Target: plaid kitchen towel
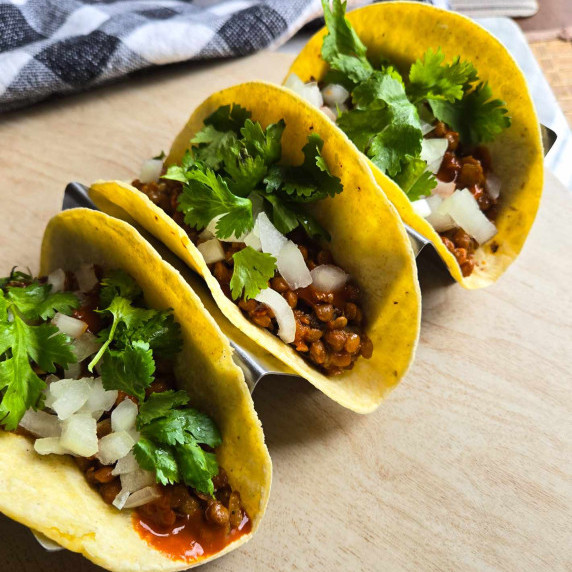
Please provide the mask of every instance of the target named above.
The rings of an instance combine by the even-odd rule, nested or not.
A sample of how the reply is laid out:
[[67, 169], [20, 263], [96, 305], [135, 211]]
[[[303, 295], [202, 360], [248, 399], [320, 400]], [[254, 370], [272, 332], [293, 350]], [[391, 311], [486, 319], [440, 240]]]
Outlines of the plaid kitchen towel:
[[[321, 0], [48, 0], [0, 0], [0, 112], [24, 106], [43, 99], [52, 94], [82, 90], [140, 69], [174, 62], [245, 55], [283, 43], [307, 22], [321, 14]], [[445, 0], [432, 0], [441, 6]]]

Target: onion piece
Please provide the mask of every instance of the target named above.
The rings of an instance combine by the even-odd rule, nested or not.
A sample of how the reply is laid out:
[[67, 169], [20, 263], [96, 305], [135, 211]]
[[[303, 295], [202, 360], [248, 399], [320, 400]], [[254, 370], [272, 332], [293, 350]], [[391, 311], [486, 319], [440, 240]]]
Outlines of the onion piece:
[[142, 489], [147, 486], [155, 484], [155, 478], [154, 473], [142, 469], [138, 467], [135, 471], [121, 474], [120, 477], [122, 489], [127, 490], [130, 492], [134, 492]]
[[47, 438], [52, 437], [59, 437], [61, 433], [61, 427], [57, 416], [48, 413], [44, 411], [35, 411], [29, 408], [20, 421], [19, 426], [39, 437]]
[[[85, 378], [77, 380], [63, 380], [51, 384], [50, 389], [53, 394], [57, 397], [50, 407], [55, 411], [60, 420], [65, 420], [81, 409], [88, 399], [91, 391], [91, 386]], [[56, 390], [58, 393], [56, 396]]]
[[72, 379], [79, 379], [81, 376], [81, 370], [82, 372], [81, 364], [78, 362], [74, 363], [70, 363], [66, 369], [64, 370], [64, 374], [65, 378]]
[[124, 474], [133, 472], [139, 469], [139, 465], [132, 451], [130, 451], [127, 455], [119, 459], [116, 464], [112, 471], [112, 475], [116, 476]]
[[313, 285], [316, 290], [323, 291], [335, 291], [340, 289], [347, 281], [349, 277], [342, 269], [334, 265], [319, 265], [312, 270], [311, 274], [313, 281]]
[[288, 88], [292, 90], [298, 95], [309, 102], [312, 105], [319, 108], [323, 106], [323, 99], [322, 94], [316, 82], [311, 82], [306, 84], [295, 74], [290, 74], [284, 85]]
[[446, 183], [441, 181], [437, 179], [437, 185], [432, 191], [432, 195], [436, 195], [444, 199], [451, 195], [455, 191], [456, 187], [455, 183], [453, 182]]
[[163, 161], [159, 159], [150, 159], [145, 161], [144, 161], [141, 167], [139, 179], [144, 184], [148, 183], [157, 182], [161, 174], [163, 167]]
[[75, 339], [79, 338], [87, 329], [88, 325], [86, 322], [58, 312], [56, 313], [50, 322], [54, 325], [63, 333]]
[[62, 433], [60, 439], [60, 444], [71, 453], [86, 457], [94, 455], [98, 452], [97, 427], [96, 420], [88, 414], [74, 414], [62, 423]]
[[37, 453], [41, 455], [56, 454], [63, 455], [71, 452], [61, 445], [60, 438], [56, 437], [46, 437], [37, 439], [34, 443], [34, 448]]
[[323, 106], [319, 108], [331, 121], [335, 123], [337, 118], [337, 113], [331, 108], [327, 106]]
[[492, 238], [497, 232], [495, 225], [486, 217], [480, 209], [477, 202], [471, 192], [467, 189], [461, 189], [456, 191], [449, 197], [442, 202], [437, 211], [440, 214], [447, 214], [455, 221], [457, 225], [470, 235], [480, 244], [486, 242]]
[[51, 293], [62, 292], [65, 288], [65, 282], [66, 276], [64, 270], [59, 268], [50, 273], [47, 278], [47, 283], [52, 286]]
[[95, 335], [89, 332], [86, 332], [79, 337], [73, 342], [72, 350], [76, 356], [78, 362], [80, 362], [96, 353], [101, 348], [102, 344], [100, 343]]
[[261, 242], [259, 236], [253, 231], [251, 232], [245, 236], [244, 241], [245, 245], [250, 247], [257, 251], [261, 251], [262, 249]]
[[487, 190], [489, 194], [494, 200], [498, 199], [500, 195], [501, 185], [501, 181], [499, 177], [495, 174], [489, 171], [486, 178], [486, 184]]
[[141, 506], [159, 498], [162, 496], [158, 490], [156, 486], [148, 486], [130, 495], [127, 501], [122, 508], [135, 508]]
[[247, 233], [245, 233], [237, 237], [233, 232], [229, 237], [223, 238], [219, 238], [216, 233], [216, 229], [218, 221], [223, 215], [218, 215], [210, 221], [203, 232], [207, 237], [209, 233], [214, 237], [217, 237], [220, 241], [225, 242], [243, 242], [244, 238]]
[[99, 450], [97, 454], [97, 457], [103, 465], [108, 465], [113, 464], [121, 458], [127, 455], [135, 444], [135, 442], [131, 436], [127, 431], [121, 431], [117, 432], [114, 432], [107, 435], [99, 440]]
[[285, 81], [284, 86], [296, 92], [300, 94], [305, 84], [299, 77], [296, 73], [291, 73]]
[[424, 119], [420, 119], [422, 135], [425, 136], [436, 128], [436, 126], [423, 120]]
[[265, 288], [254, 298], [259, 302], [264, 304], [272, 310], [277, 321], [279, 328], [278, 335], [285, 343], [293, 343], [296, 331], [296, 324], [293, 311], [283, 297], [277, 292], [270, 288]]
[[454, 220], [448, 215], [439, 214], [438, 210], [443, 200], [440, 196], [434, 195], [425, 199], [431, 210], [431, 214], [425, 218], [437, 232], [443, 232], [454, 228], [457, 226]]
[[335, 108], [336, 105], [340, 105], [346, 102], [350, 95], [349, 91], [343, 86], [339, 84], [329, 84], [323, 88], [322, 93], [323, 99], [326, 105], [331, 106]]
[[305, 287], [312, 283], [312, 278], [302, 254], [296, 244], [288, 240], [281, 249], [277, 258], [277, 268], [282, 277], [284, 278], [292, 290]]
[[112, 503], [118, 510], [122, 510], [127, 500], [130, 495], [130, 492], [126, 490], [120, 490], [120, 491], [116, 496]]
[[422, 198], [411, 202], [411, 205], [416, 214], [423, 218], [428, 217], [431, 213], [431, 209], [425, 198]]
[[95, 273], [94, 266], [90, 264], [82, 264], [79, 268], [75, 273], [76, 278], [78, 283], [79, 290], [84, 293], [91, 291], [98, 282], [97, 277]]
[[287, 240], [274, 226], [269, 219], [265, 212], [261, 212], [258, 216], [256, 221], [257, 231], [261, 244], [262, 250], [264, 253], [268, 253], [277, 258], [283, 246], [286, 244]]
[[445, 138], [422, 139], [422, 146], [420, 158], [427, 163], [427, 169], [434, 174], [438, 172], [448, 145], [448, 140]]
[[104, 411], [108, 411], [113, 406], [117, 399], [118, 394], [118, 390], [106, 390], [103, 386], [101, 378], [97, 378], [90, 381], [90, 391], [89, 396], [86, 402], [79, 412], [92, 415], [94, 418], [99, 419]]
[[205, 229], [198, 235], [198, 239], [202, 241], [206, 241], [211, 239], [216, 238], [214, 234], [209, 229], [205, 227]]
[[224, 251], [220, 242], [217, 238], [214, 238], [202, 243], [198, 244], [197, 248], [202, 255], [206, 264], [212, 264], [225, 259], [225, 255]]
[[111, 421], [112, 431], [116, 432], [121, 431], [127, 431], [134, 428], [138, 412], [138, 406], [131, 400], [126, 398], [118, 404], [111, 414]]

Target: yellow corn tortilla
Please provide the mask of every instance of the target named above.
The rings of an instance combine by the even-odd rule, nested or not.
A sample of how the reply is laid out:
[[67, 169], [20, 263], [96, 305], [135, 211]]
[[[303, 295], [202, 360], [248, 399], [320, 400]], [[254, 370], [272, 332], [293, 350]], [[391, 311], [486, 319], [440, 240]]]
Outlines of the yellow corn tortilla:
[[300, 164], [303, 159], [302, 149], [310, 133], [316, 132], [324, 141], [322, 153], [332, 173], [341, 179], [344, 190], [334, 198], [320, 201], [314, 205], [312, 212], [332, 236], [330, 247], [337, 263], [354, 277], [362, 290], [366, 332], [373, 342], [374, 350], [372, 359], [358, 359], [353, 369], [337, 377], [326, 377], [305, 361], [295, 350], [273, 334], [251, 323], [242, 313], [235, 303], [225, 296], [216, 279], [210, 272], [202, 256], [181, 227], [142, 193], [127, 183], [117, 182], [97, 182], [90, 188], [90, 195], [99, 208], [135, 221], [160, 240], [190, 267], [203, 276], [218, 306], [226, 317], [249, 337], [338, 403], [356, 412], [367, 413], [375, 409], [406, 372], [413, 358], [418, 337], [420, 318], [420, 296], [414, 256], [407, 236], [393, 207], [380, 192], [366, 163], [344, 134], [321, 113], [289, 90], [268, 83], [254, 82], [239, 85], [214, 94], [199, 106], [176, 139], [166, 160], [167, 165], [179, 163], [194, 134], [203, 127], [203, 120], [220, 106], [235, 103], [252, 111], [252, 118], [264, 126], [284, 118], [286, 126], [282, 139], [282, 164]]
[[86, 209], [76, 209], [58, 214], [48, 224], [43, 240], [40, 272], [44, 275], [57, 268], [73, 270], [83, 263], [95, 263], [107, 268], [120, 268], [129, 273], [139, 284], [150, 307], [160, 309], [173, 308], [175, 318], [181, 325], [184, 348], [177, 359], [175, 373], [179, 387], [190, 393], [192, 405], [208, 413], [218, 423], [224, 442], [217, 451], [217, 458], [227, 472], [233, 489], [239, 491], [244, 506], [252, 520], [252, 533], [242, 537], [217, 554], [194, 563], [172, 560], [146, 543], [133, 528], [132, 511], [120, 511], [106, 504], [98, 493], [89, 486], [83, 474], [70, 457], [56, 455], [40, 456], [34, 450], [32, 441], [24, 437], [0, 431], [0, 511], [72, 551], [79, 552], [98, 565], [117, 572], [183, 570], [216, 558], [246, 542], [259, 525], [267, 504], [271, 482], [271, 464], [261, 427], [241, 371], [232, 361], [232, 348], [198, 298], [177, 272], [165, 262], [130, 225], [99, 212]]
[[[468, 18], [458, 14], [416, 2], [390, 2], [366, 7], [348, 13], [347, 17], [358, 36], [367, 48], [367, 55], [374, 63], [385, 57], [401, 71], [407, 71], [415, 60], [422, 57], [428, 48], [441, 48], [447, 60], [457, 57], [471, 61], [477, 69], [481, 80], [489, 81], [494, 97], [505, 101], [512, 120], [512, 126], [501, 133], [494, 142], [485, 144], [491, 152], [493, 170], [501, 181], [501, 193], [496, 223], [498, 234], [477, 250], [475, 256], [477, 264], [472, 274], [465, 279], [454, 256], [448, 251], [438, 234], [427, 221], [415, 213], [407, 196], [397, 185], [370, 162], [370, 166], [379, 185], [396, 208], [404, 222], [431, 241], [448, 267], [452, 276], [467, 289], [474, 289], [490, 285], [498, 279], [519, 254], [536, 215], [543, 187], [543, 156], [539, 124], [525, 78], [512, 57], [500, 42], [483, 28]], [[295, 73], [304, 82], [322, 80], [329, 67], [321, 57], [321, 46], [327, 31], [325, 27], [314, 35], [299, 54], [288, 73]]]

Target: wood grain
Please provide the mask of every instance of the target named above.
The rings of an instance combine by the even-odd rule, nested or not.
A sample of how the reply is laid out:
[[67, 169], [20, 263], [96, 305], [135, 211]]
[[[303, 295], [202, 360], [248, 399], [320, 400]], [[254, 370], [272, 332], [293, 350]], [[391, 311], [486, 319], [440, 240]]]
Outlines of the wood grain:
[[[572, 275], [571, 196], [549, 175], [538, 219], [521, 256], [499, 283], [484, 291], [468, 292], [451, 283], [439, 269], [426, 265], [420, 268], [424, 303], [421, 340], [416, 361], [405, 380], [376, 413], [361, 417], [337, 406], [304, 382], [278, 378], [259, 385], [254, 396], [274, 462], [275, 477], [269, 508], [259, 534], [242, 549], [208, 566], [210, 570], [568, 570], [572, 569], [571, 410]], [[289, 65], [292, 56], [269, 53], [209, 68], [174, 68], [7, 116], [0, 126], [2, 148], [0, 210], [0, 273], [5, 274], [14, 263], [36, 269], [42, 232], [48, 218], [59, 210], [64, 185], [71, 180], [89, 181], [104, 177], [131, 178], [142, 160], [167, 147], [193, 107], [210, 92], [239, 81], [261, 78], [279, 82]], [[97, 568], [75, 554], [44, 552], [25, 528], [0, 516], [0, 568], [12, 571], [91, 571]]]

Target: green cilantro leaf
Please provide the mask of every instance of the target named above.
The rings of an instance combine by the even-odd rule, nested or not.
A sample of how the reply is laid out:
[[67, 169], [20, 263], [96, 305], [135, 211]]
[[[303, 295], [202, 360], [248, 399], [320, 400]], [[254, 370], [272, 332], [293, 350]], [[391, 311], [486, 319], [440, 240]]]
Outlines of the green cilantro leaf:
[[141, 289], [137, 284], [133, 278], [124, 271], [115, 269], [107, 272], [101, 283], [101, 287], [99, 295], [100, 303], [100, 308], [104, 309], [108, 307], [115, 297], [119, 296], [132, 301], [138, 298], [142, 293]]
[[342, 73], [352, 82], [358, 83], [367, 79], [373, 71], [373, 68], [367, 59], [366, 54], [367, 49], [355, 32], [349, 22], [345, 19], [346, 3], [339, 0], [333, 0], [331, 9], [329, 0], [322, 0], [325, 21], [328, 32], [323, 41], [321, 52], [323, 59], [330, 65], [332, 69]]
[[160, 178], [178, 181], [184, 183], [187, 181], [187, 175], [188, 171], [192, 169], [196, 163], [192, 155], [188, 149], [184, 155], [181, 161], [181, 165], [172, 165], [168, 167], [167, 172]]
[[24, 287], [7, 287], [6, 292], [7, 298], [17, 306], [18, 310], [26, 320], [35, 320], [40, 318], [46, 320], [52, 318], [57, 311], [68, 315], [80, 305], [79, 299], [72, 292], [63, 292], [51, 293], [52, 286], [48, 284], [42, 284], [35, 281]]
[[195, 442], [190, 442], [183, 445], [180, 445], [175, 448], [175, 452], [181, 476], [186, 485], [191, 487], [205, 494], [214, 495], [214, 486], [212, 480], [219, 472], [219, 468], [214, 454], [206, 452]]
[[268, 282], [274, 275], [276, 267], [276, 260], [271, 254], [259, 252], [249, 246], [233, 254], [234, 266], [233, 274], [230, 283], [232, 298], [236, 300], [242, 297], [244, 292], [244, 298], [247, 300], [256, 296], [260, 291], [268, 286]]
[[143, 425], [148, 424], [158, 418], [166, 416], [171, 410], [188, 403], [189, 397], [185, 391], [177, 391], [169, 390], [164, 392], [152, 393], [140, 406], [137, 421], [137, 428], [140, 429]]
[[[0, 289], [0, 390], [1, 394], [0, 413], [0, 422], [9, 430], [15, 429], [27, 409], [31, 407], [36, 407], [40, 404], [43, 390], [47, 385], [35, 372], [31, 362], [35, 363], [41, 369], [49, 373], [54, 373], [57, 364], [64, 368], [76, 361], [68, 337], [60, 333], [56, 327], [46, 323], [35, 326], [28, 325], [24, 318], [24, 312], [20, 311], [19, 305], [20, 297], [9, 295], [16, 287], [7, 287], [10, 291], [6, 297], [4, 291]], [[24, 298], [23, 306], [28, 315], [38, 316], [42, 313], [31, 306], [28, 299]], [[41, 304], [45, 302], [45, 298], [39, 298]]]
[[103, 360], [101, 368], [101, 374], [103, 386], [106, 390], [120, 390], [136, 397], [141, 401], [145, 398], [145, 389], [150, 386], [154, 379], [155, 365], [152, 352], [147, 342], [136, 340], [122, 350], [108, 350]]
[[145, 438], [140, 438], [133, 448], [134, 455], [140, 467], [145, 470], [150, 471], [155, 473], [157, 482], [164, 485], [173, 484], [180, 481], [179, 471], [176, 459], [173, 450], [169, 447], [164, 447], [158, 446], [150, 440]]
[[271, 212], [266, 213], [278, 231], [285, 235], [298, 227], [299, 223], [297, 214], [282, 201], [277, 195], [269, 194], [263, 196], [271, 206]]
[[416, 61], [410, 68], [408, 94], [410, 98], [415, 104], [427, 99], [437, 99], [451, 102], [462, 99], [465, 92], [473, 82], [477, 81], [477, 72], [470, 61], [460, 61], [459, 57], [455, 58], [449, 65], [443, 63], [445, 57], [440, 48], [435, 52], [429, 48], [422, 58]]
[[251, 117], [251, 112], [237, 104], [228, 105], [221, 106], [204, 120], [204, 124], [208, 126], [210, 125], [220, 132], [225, 132], [232, 131], [237, 135], [247, 119]]
[[203, 171], [196, 169], [188, 174], [189, 181], [183, 187], [183, 191], [179, 196], [178, 210], [183, 212], [185, 223], [200, 230], [205, 227], [216, 217], [220, 217], [217, 224], [216, 231], [217, 238], [226, 238], [232, 235], [239, 236], [252, 229], [254, 223], [252, 213], [252, 206], [250, 200], [232, 194], [224, 180], [210, 169]]
[[213, 448], [218, 447], [223, 441], [216, 425], [208, 415], [191, 408], [177, 408], [188, 403], [188, 396], [182, 391], [176, 392], [170, 391], [163, 393], [154, 393], [141, 405], [137, 420], [137, 426], [142, 435], [134, 450], [136, 458], [142, 468], [155, 472], [157, 480], [163, 484], [181, 481], [201, 492], [212, 495], [214, 491], [212, 480], [219, 470], [215, 454], [204, 451], [200, 446], [201, 443]]
[[199, 145], [193, 148], [193, 154], [196, 159], [202, 162], [209, 168], [216, 169], [220, 167], [225, 149], [236, 141], [236, 137], [233, 131], [223, 132], [217, 131], [213, 125], [206, 125], [203, 129], [199, 131], [190, 142]]
[[404, 167], [399, 174], [395, 177], [395, 181], [407, 195], [411, 202], [430, 195], [432, 189], [436, 187], [437, 182], [433, 174], [426, 170], [427, 163], [419, 158], [407, 157], [407, 161]]
[[283, 119], [276, 123], [270, 124], [264, 132], [260, 124], [247, 119], [240, 131], [244, 139], [244, 143], [250, 154], [261, 156], [267, 165], [279, 161], [282, 153], [281, 140], [285, 127], [285, 123]]
[[430, 100], [429, 104], [436, 118], [444, 122], [460, 134], [460, 138], [463, 143], [470, 145], [474, 145], [484, 142], [492, 141], [500, 132], [512, 124], [503, 100], [492, 99], [492, 91], [488, 83], [479, 83], [474, 89], [466, 94], [461, 101], [451, 103], [446, 101]]

